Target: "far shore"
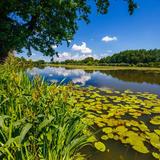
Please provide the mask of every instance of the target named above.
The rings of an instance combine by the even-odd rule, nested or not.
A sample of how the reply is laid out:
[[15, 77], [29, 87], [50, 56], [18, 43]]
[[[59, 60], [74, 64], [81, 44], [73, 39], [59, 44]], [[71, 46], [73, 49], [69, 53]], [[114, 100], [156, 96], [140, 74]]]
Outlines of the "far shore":
[[80, 65], [73, 65], [57, 64], [48, 64], [49, 66], [54, 67], [64, 67], [70, 69], [76, 69], [91, 70], [134, 70], [149, 71], [156, 71], [160, 72], [160, 68], [152, 67], [143, 67], [127, 66], [96, 66]]

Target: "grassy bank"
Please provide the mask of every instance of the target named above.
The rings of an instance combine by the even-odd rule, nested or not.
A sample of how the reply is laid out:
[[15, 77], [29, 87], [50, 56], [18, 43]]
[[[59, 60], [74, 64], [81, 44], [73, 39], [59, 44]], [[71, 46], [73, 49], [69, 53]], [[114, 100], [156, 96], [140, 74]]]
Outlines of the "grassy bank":
[[87, 125], [82, 121], [85, 115], [85, 112], [81, 111], [77, 108], [73, 108], [73, 103], [74, 99], [71, 92], [72, 88], [71, 86], [66, 86], [48, 85], [37, 76], [32, 82], [20, 68], [19, 64], [13, 63], [11, 59], [3, 65], [0, 66], [0, 159], [15, 160], [38, 160], [42, 159], [51, 160], [70, 160], [80, 158], [79, 149], [88, 144], [88, 136], [83, 134], [86, 129], [87, 131]]
[[93, 66], [77, 65], [70, 65], [54, 64], [49, 64], [49, 66], [58, 67], [64, 67], [70, 69], [76, 69], [91, 70], [137, 70], [152, 71], [156, 71], [160, 72], [160, 68], [148, 67], [130, 67], [126, 66], [128, 67], [124, 66]]

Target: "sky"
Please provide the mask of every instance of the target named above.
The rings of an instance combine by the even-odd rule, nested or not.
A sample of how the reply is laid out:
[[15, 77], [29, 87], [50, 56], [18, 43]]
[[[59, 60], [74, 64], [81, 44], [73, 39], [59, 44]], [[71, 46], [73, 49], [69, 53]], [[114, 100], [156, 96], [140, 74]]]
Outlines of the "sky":
[[[77, 32], [74, 37], [73, 41], [71, 41], [69, 48], [65, 42], [60, 46], [52, 46], [55, 50], [59, 52], [59, 58], [55, 56], [55, 60], [62, 61], [68, 59], [77, 59], [75, 60], [83, 59], [87, 57], [93, 57], [97, 59], [117, 53], [121, 51], [133, 49], [151, 49], [160, 48], [160, 0], [136, 0], [139, 6], [131, 17], [128, 13], [127, 3], [122, 0], [111, 0], [111, 5], [110, 5], [108, 14], [104, 15], [97, 14], [96, 8], [90, 0], [92, 8], [92, 12], [89, 17], [91, 23], [87, 24], [83, 22], [78, 22], [79, 28]], [[27, 57], [25, 50], [23, 54], [17, 55], [20, 57], [22, 56], [28, 59], [36, 60], [43, 59], [46, 61], [50, 61], [50, 57], [43, 56], [43, 53], [32, 51], [33, 53], [31, 57]]]

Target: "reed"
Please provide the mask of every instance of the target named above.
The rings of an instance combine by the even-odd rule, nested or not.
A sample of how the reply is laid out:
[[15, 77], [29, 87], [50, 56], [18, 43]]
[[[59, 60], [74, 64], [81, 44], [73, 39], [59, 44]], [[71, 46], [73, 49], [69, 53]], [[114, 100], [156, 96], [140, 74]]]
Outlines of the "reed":
[[83, 146], [88, 145], [87, 136], [82, 133], [87, 129], [87, 125], [82, 122], [82, 120], [85, 115], [85, 113], [76, 108], [73, 107], [72, 103], [74, 99], [71, 92], [72, 88], [71, 86], [65, 86], [49, 85], [44, 82], [41, 78], [37, 76], [34, 80], [30, 80], [29, 78], [20, 67], [18, 63], [17, 65], [11, 57], [6, 63], [0, 66], [0, 159], [15, 160], [37, 160], [41, 159], [50, 160], [71, 160], [79, 158], [79, 151]]

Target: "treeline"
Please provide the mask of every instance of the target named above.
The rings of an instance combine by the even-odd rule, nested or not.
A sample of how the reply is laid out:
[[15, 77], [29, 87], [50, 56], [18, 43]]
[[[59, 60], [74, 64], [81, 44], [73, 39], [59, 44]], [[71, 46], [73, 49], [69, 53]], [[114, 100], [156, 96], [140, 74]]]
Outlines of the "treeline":
[[94, 57], [89, 57], [85, 59], [81, 60], [68, 60], [61, 62], [51, 62], [55, 64], [60, 64], [77, 65], [97, 65], [108, 66], [106, 65], [115, 66], [151, 66], [160, 67], [160, 49], [149, 50], [141, 49], [139, 50], [129, 50], [123, 51], [119, 53], [115, 54], [114, 55], [105, 57], [99, 60], [92, 58]]
[[[30, 59], [28, 60], [23, 57], [16, 57], [16, 59], [14, 57], [14, 62], [16, 60], [19, 65], [22, 67], [30, 67], [30, 68], [35, 67], [39, 67], [42, 68], [40, 67], [44, 68], [46, 64], [49, 64], [43, 60], [32, 61], [32, 59]], [[11, 56], [10, 54], [11, 58], [13, 58], [12, 55]]]

